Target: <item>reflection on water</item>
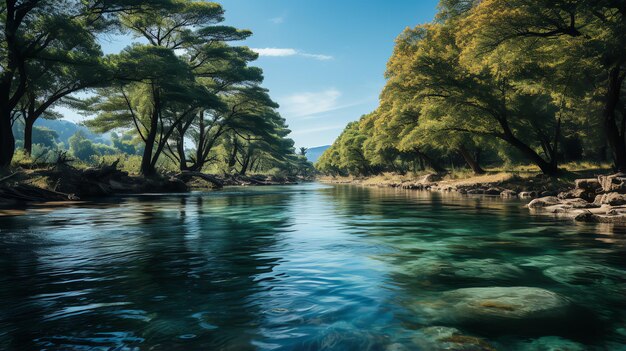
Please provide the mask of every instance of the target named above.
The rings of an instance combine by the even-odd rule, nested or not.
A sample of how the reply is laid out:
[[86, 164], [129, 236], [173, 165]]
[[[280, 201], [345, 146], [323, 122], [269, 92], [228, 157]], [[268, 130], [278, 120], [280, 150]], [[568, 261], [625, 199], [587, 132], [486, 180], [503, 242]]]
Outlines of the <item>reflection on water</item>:
[[544, 217], [529, 217], [521, 202], [393, 190], [311, 184], [289, 187], [233, 189], [218, 193], [112, 199], [110, 203], [66, 208], [30, 210], [0, 217], [0, 349], [5, 350], [491, 350], [625, 350], [626, 338], [626, 236], [622, 228], [577, 224]]

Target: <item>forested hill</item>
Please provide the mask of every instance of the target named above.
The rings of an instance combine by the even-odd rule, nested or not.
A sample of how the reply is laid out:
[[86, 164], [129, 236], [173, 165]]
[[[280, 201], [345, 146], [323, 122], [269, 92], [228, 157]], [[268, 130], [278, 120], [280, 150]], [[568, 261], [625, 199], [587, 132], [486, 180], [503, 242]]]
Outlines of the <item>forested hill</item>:
[[531, 165], [551, 176], [560, 173], [559, 165], [570, 161], [612, 162], [616, 170], [626, 171], [626, 90], [626, 7], [623, 1], [519, 0], [442, 0], [434, 22], [407, 29], [398, 36], [393, 54], [387, 65], [386, 84], [381, 94], [379, 108], [349, 124], [334, 144], [318, 161], [317, 169], [330, 174], [370, 175], [388, 171], [405, 172], [429, 168], [441, 173], [453, 168], [465, 167], [482, 174], [484, 167], [520, 164]]

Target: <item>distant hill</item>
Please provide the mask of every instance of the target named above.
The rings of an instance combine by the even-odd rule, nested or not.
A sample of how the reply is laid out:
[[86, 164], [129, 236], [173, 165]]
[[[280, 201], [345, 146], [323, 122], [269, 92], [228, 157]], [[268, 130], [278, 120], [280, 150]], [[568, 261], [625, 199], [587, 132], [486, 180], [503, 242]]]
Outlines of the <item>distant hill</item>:
[[95, 142], [107, 143], [107, 137], [105, 136], [93, 133], [87, 128], [67, 120], [53, 120], [39, 119], [35, 122], [35, 126], [47, 128], [53, 130], [58, 133], [59, 137], [59, 141], [65, 143], [63, 144], [68, 145], [69, 138], [73, 136], [78, 130], [83, 131], [87, 138]]
[[330, 146], [331, 145], [328, 145], [324, 146], [316, 147], [308, 149], [306, 156], [308, 160], [312, 163], [315, 163], [320, 157]]

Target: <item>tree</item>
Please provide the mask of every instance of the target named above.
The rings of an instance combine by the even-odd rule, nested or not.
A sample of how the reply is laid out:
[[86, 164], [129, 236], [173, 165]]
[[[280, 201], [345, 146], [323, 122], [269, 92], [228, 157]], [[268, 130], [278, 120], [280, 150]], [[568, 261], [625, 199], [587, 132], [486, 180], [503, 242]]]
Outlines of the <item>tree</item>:
[[[556, 115], [557, 108], [552, 102], [549, 96], [539, 93], [535, 94], [519, 89], [516, 83], [516, 75], [501, 71], [493, 72], [486, 66], [476, 65], [470, 69], [459, 60], [461, 48], [457, 46], [453, 30], [453, 23], [445, 25], [433, 24], [419, 26], [412, 30], [407, 30], [399, 39], [396, 51], [390, 62], [387, 89], [396, 90], [411, 94], [409, 101], [420, 106], [420, 124], [447, 132], [499, 138], [517, 149], [546, 174], [554, 175], [557, 171], [557, 148], [561, 123]], [[544, 158], [535, 150], [534, 145], [541, 145]]]
[[78, 159], [84, 161], [89, 161], [92, 156], [97, 155], [96, 149], [93, 142], [87, 138], [85, 134], [81, 131], [79, 131], [69, 139], [69, 149], [72, 155]]
[[[485, 0], [475, 7], [461, 26], [464, 30], [459, 37], [465, 48], [464, 56], [474, 62], [486, 60], [492, 62], [493, 67], [502, 68], [513, 55], [554, 70], [542, 84], [554, 94], [561, 95], [560, 99], [568, 99], [571, 106], [577, 107], [580, 114], [590, 113], [599, 117], [607, 141], [612, 151], [615, 167], [618, 171], [626, 171], [626, 112], [624, 101], [624, 80], [626, 76], [626, 2], [618, 0], [514, 0]], [[597, 100], [601, 107], [593, 112], [586, 109], [594, 105]]]
[[29, 69], [38, 61], [57, 62], [62, 65], [74, 64], [72, 51], [65, 53], [68, 38], [86, 38], [109, 28], [114, 24], [115, 15], [122, 11], [140, 11], [146, 4], [157, 6], [163, 1], [97, 0], [25, 0], [21, 1], [7, 0], [0, 3], [0, 20], [2, 34], [0, 41], [0, 110], [0, 169], [9, 166], [15, 150], [15, 140], [11, 126], [21, 112], [17, 107], [23, 100], [29, 91], [29, 84], [35, 80], [29, 75]]

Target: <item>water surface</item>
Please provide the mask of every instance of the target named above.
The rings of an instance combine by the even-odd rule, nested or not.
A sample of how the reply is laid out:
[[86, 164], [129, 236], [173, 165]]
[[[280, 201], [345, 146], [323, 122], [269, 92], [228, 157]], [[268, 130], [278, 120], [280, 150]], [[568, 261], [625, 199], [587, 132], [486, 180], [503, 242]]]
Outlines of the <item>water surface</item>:
[[[309, 184], [296, 186], [257, 188], [234, 188], [220, 192], [179, 195], [114, 198], [102, 203], [63, 208], [35, 208], [0, 216], [0, 350], [134, 351], [139, 350], [412, 350], [626, 350], [626, 229], [605, 225], [579, 224], [547, 217], [529, 216], [521, 201], [385, 189]], [[467, 299], [486, 292], [514, 294], [529, 288], [545, 289], [552, 300], [523, 295], [521, 303], [540, 310], [540, 314], [509, 316], [521, 311], [509, 305], [509, 296], [482, 299], [478, 311], [462, 309]], [[553, 309], [543, 306], [556, 301]]]

